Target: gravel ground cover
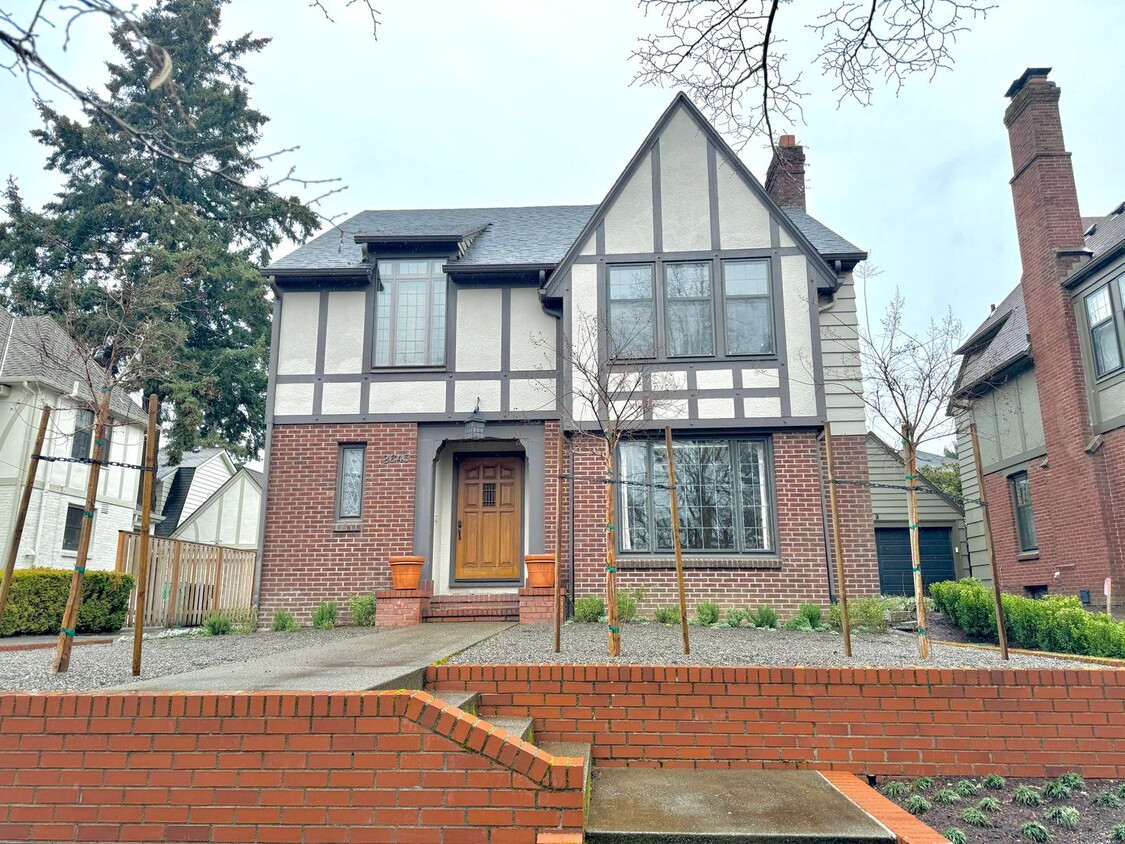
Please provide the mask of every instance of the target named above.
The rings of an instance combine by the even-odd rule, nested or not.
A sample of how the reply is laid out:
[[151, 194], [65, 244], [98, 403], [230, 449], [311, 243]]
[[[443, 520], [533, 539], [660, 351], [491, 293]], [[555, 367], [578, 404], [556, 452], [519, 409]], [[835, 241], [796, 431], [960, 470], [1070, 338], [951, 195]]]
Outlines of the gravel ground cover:
[[[560, 655], [553, 652], [553, 632], [550, 625], [516, 625], [450, 659], [451, 664], [503, 664], [580, 663], [808, 666], [915, 666], [920, 664], [915, 635], [902, 633], [853, 633], [853, 659], [845, 657], [842, 637], [836, 632], [813, 633], [773, 630], [691, 627], [691, 655], [683, 655], [680, 626], [637, 622], [622, 627], [622, 655], [615, 659], [607, 655], [607, 627], [603, 624], [568, 623], [562, 631]], [[1075, 669], [1086, 663], [1012, 654], [1010, 662], [1003, 663], [996, 652], [934, 645], [928, 666], [987, 668], [1052, 668]]]
[[[880, 788], [888, 798], [909, 811], [912, 807], [918, 818], [952, 841], [962, 841], [966, 844], [1011, 844], [1015, 842], [1048, 841], [1058, 844], [1097, 844], [1125, 840], [1125, 789], [1120, 781], [1091, 780], [1071, 789], [1069, 796], [1049, 798], [1044, 788], [1052, 780], [1010, 779], [992, 782], [993, 788], [986, 787], [984, 777], [965, 779], [913, 780], [909, 778], [889, 778], [880, 781]], [[1077, 810], [1078, 817], [1070, 821], [1077, 827], [1070, 830], [1050, 816], [1060, 808]], [[978, 823], [983, 819], [989, 826], [980, 828], [966, 821], [965, 813], [974, 809], [980, 812], [970, 819]], [[1022, 805], [1016, 796], [1026, 797], [1029, 790], [1039, 802], [1036, 806]], [[980, 807], [983, 798], [994, 798], [998, 805]], [[1027, 824], [1037, 824], [1043, 828], [1024, 830]], [[907, 788], [905, 793], [887, 793], [896, 789]], [[930, 806], [920, 811], [919, 801], [923, 801]], [[963, 838], [951, 832], [951, 828], [962, 831]]]
[[133, 643], [131, 636], [120, 638], [111, 644], [90, 645], [74, 648], [68, 673], [51, 675], [50, 668], [54, 655], [54, 649], [0, 652], [0, 691], [88, 691], [230, 663], [243, 662], [279, 652], [335, 642], [357, 636], [370, 636], [378, 631], [372, 627], [341, 627], [328, 631], [305, 628], [290, 632], [261, 632], [212, 636], [193, 634], [164, 638], [144, 639], [141, 677], [135, 679], [131, 673]]

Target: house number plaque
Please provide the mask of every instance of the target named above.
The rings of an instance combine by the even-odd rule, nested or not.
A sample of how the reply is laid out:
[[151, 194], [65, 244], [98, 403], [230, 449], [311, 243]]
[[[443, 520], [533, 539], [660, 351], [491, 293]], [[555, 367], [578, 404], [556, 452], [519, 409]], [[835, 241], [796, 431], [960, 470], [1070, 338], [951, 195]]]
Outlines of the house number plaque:
[[383, 455], [382, 464], [407, 464], [411, 462], [411, 454], [408, 452], [397, 452]]

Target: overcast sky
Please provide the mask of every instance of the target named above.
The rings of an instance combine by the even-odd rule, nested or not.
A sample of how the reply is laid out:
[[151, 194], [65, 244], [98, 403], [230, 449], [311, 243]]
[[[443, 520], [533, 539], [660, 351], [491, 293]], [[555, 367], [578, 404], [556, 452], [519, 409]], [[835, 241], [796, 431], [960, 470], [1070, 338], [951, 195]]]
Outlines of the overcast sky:
[[[329, 215], [366, 209], [586, 203], [600, 202], [674, 92], [630, 85], [636, 67], [629, 57], [638, 36], [653, 26], [630, 0], [377, 0], [382, 13], [377, 42], [363, 11], [333, 0], [334, 24], [299, 0], [234, 0], [226, 14], [229, 34], [250, 30], [274, 42], [247, 62], [255, 105], [272, 118], [262, 151], [300, 144], [292, 160], [303, 176], [340, 178], [349, 190], [327, 200]], [[872, 308], [879, 311], [896, 284], [903, 289], [915, 320], [952, 306], [968, 333], [1018, 281], [1019, 267], [1010, 193], [1011, 163], [1002, 118], [1006, 86], [1028, 66], [1049, 66], [1063, 92], [1061, 107], [1068, 149], [1072, 151], [1081, 206], [1086, 216], [1105, 214], [1125, 198], [1125, 107], [1116, 83], [1125, 35], [1125, 3], [1117, 0], [997, 0], [999, 6], [955, 46], [956, 66], [933, 79], [913, 78], [897, 97], [892, 89], [879, 89], [870, 108], [837, 101], [816, 68], [807, 68], [806, 124], [789, 127], [807, 148], [809, 212], [866, 250], [882, 272], [871, 291]], [[56, 182], [42, 172], [43, 152], [27, 134], [38, 122], [22, 80], [0, 76], [0, 174], [14, 173], [32, 204], [47, 199]], [[782, 6], [777, 25], [794, 55], [809, 56], [816, 43], [804, 27], [822, 3], [802, 0]], [[62, 63], [97, 84], [107, 43], [97, 27], [86, 25]], [[762, 144], [742, 153], [751, 170], [763, 179], [768, 156]]]

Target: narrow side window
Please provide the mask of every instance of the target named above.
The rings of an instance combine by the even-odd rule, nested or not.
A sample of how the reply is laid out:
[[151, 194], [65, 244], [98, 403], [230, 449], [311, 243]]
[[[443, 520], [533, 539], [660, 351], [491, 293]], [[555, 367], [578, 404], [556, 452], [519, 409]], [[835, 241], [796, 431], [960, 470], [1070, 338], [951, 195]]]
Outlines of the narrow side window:
[[365, 462], [365, 444], [342, 444], [339, 451], [336, 519], [345, 520], [357, 520], [362, 517], [363, 495], [363, 485]]

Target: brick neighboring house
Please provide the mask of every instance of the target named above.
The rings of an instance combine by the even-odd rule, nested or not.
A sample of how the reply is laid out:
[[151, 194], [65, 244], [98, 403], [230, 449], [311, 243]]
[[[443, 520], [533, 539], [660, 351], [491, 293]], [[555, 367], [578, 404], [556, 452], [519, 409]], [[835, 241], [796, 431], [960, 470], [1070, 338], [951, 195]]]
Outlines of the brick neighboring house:
[[[599, 206], [364, 211], [266, 268], [276, 296], [268, 417], [267, 482], [258, 600], [266, 615], [282, 608], [305, 620], [318, 603], [390, 586], [388, 555], [424, 555], [423, 579], [433, 587], [432, 617], [453, 609], [514, 618], [525, 553], [554, 552], [558, 431], [566, 430], [563, 574], [570, 597], [602, 593], [605, 571], [604, 471], [598, 442], [575, 432], [597, 426], [572, 402], [574, 378], [559, 351], [593, 317], [610, 332], [635, 331], [637, 364], [623, 363], [622, 373], [643, 365], [661, 377], [660, 410], [620, 451], [621, 472], [635, 482], [618, 495], [620, 588], [643, 588], [645, 609], [674, 601], [669, 502], [659, 483], [664, 466], [663, 427], [674, 429], [690, 605], [709, 598], [727, 606], [769, 603], [787, 615], [805, 600], [827, 605], [831, 595], [821, 434], [826, 420], [833, 422], [840, 476], [863, 482], [867, 469], [852, 269], [866, 255], [805, 212], [804, 151], [786, 136], [762, 186], [691, 102], [677, 95]], [[852, 593], [879, 591], [870, 494], [851, 485], [840, 489]], [[467, 424], [478, 407], [482, 428]]]
[[[1070, 155], [1065, 149], [1059, 107], [1060, 89], [1048, 79], [1048, 68], [1029, 68], [1007, 91], [1010, 102], [1003, 119], [1009, 131], [1014, 174], [1011, 180], [1022, 266], [1021, 281], [960, 348], [963, 357], [954, 409], [957, 414], [964, 494], [974, 500], [979, 490], [967, 424], [976, 420], [995, 552], [1002, 589], [1038, 596], [1049, 592], [1079, 595], [1102, 608], [1104, 578], [1113, 578], [1115, 602], [1125, 594], [1125, 358], [1125, 202], [1104, 217], [1088, 218], [1080, 215]], [[980, 507], [968, 505], [966, 519], [974, 571], [986, 570]]]

